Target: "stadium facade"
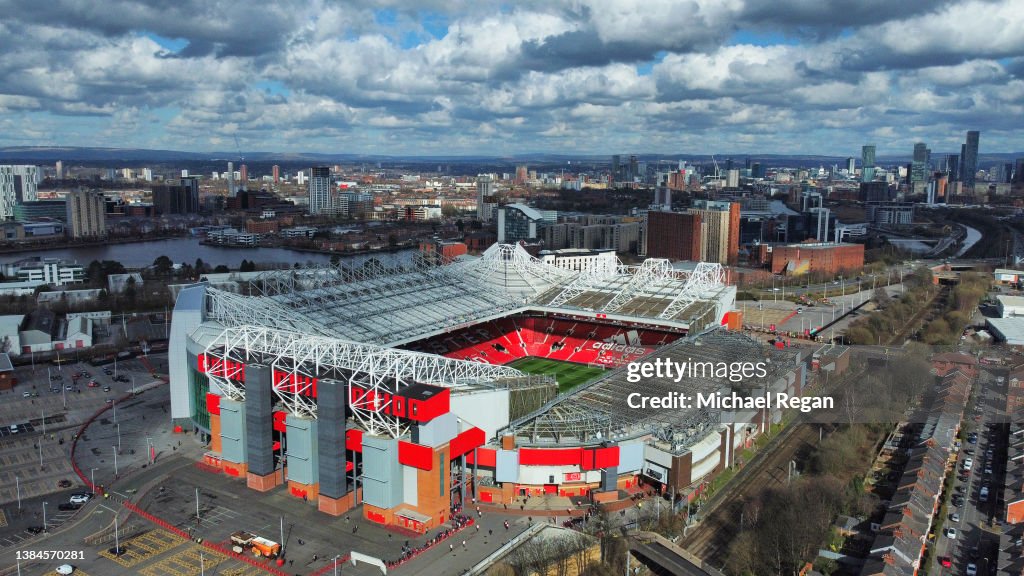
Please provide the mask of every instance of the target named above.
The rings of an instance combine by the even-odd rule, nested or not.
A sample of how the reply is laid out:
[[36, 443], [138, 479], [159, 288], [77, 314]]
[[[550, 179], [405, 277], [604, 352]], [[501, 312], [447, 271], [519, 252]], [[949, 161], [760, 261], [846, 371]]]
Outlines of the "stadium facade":
[[[701, 263], [683, 270], [656, 258], [632, 267], [604, 257], [569, 270], [541, 262], [516, 245], [494, 245], [478, 258], [466, 257], [441, 266], [421, 264], [389, 269], [374, 260], [356, 269], [325, 267], [272, 271], [216, 285], [203, 282], [181, 289], [174, 311], [170, 350], [172, 413], [175, 423], [204, 435], [210, 444], [204, 463], [245, 481], [249, 488], [264, 491], [284, 486], [291, 495], [316, 502], [323, 512], [338, 515], [361, 503], [365, 518], [422, 532], [447, 521], [455, 502], [478, 501], [508, 504], [519, 495], [550, 493], [608, 499], [641, 481], [692, 494], [705, 478], [735, 461], [735, 453], [780, 415], [768, 411], [726, 415], [710, 410], [636, 410], [625, 405], [628, 392], [641, 388], [650, 393], [722, 390], [722, 381], [711, 378], [627, 383], [625, 365], [641, 358], [700, 358], [715, 361], [766, 361], [771, 367], [766, 377], [736, 385], [743, 393], [788, 392], [799, 395], [806, 384], [805, 360], [793, 351], [770, 348], [720, 326], [733, 321], [735, 288], [725, 285], [721, 265]], [[599, 378], [561, 395], [552, 376], [526, 374], [505, 364], [524, 357], [541, 357], [606, 368]]]

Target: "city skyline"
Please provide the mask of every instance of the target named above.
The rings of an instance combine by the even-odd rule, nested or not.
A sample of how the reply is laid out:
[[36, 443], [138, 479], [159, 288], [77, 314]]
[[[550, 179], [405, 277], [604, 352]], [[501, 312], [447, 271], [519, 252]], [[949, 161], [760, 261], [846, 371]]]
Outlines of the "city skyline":
[[1016, 33], [1024, 18], [1011, 2], [920, 2], [899, 6], [874, 1], [825, 6], [795, 2], [673, 2], [473, 3], [279, 3], [256, 10], [241, 4], [182, 3], [165, 9], [138, 2], [110, 0], [85, 7], [62, 2], [45, 5], [0, 0], [7, 18], [0, 25], [5, 61], [0, 82], [0, 146], [91, 146], [201, 151], [264, 150], [286, 152], [384, 154], [423, 156], [435, 154], [504, 156], [531, 153], [609, 154], [618, 152], [663, 153], [708, 151], [853, 156], [865, 145], [876, 144], [879, 155], [909, 154], [918, 141], [937, 153], [958, 152], [968, 129], [984, 133], [980, 153], [1024, 151], [1024, 141], [1014, 129], [1024, 117], [1024, 37]]

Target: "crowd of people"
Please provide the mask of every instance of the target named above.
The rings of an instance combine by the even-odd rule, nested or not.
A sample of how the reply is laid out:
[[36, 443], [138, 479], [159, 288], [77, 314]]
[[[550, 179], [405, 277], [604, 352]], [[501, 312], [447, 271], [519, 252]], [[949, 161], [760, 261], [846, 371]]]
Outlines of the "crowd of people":
[[[394, 568], [400, 566], [406, 562], [411, 560], [435, 546], [459, 533], [463, 530], [474, 525], [475, 521], [471, 518], [457, 511], [450, 519], [451, 527], [443, 529], [434, 536], [419, 546], [411, 546], [408, 540], [402, 545], [402, 553], [398, 559], [386, 561], [385, 564], [390, 568]], [[456, 510], [462, 510], [459, 506]], [[465, 546], [465, 540], [462, 545]]]

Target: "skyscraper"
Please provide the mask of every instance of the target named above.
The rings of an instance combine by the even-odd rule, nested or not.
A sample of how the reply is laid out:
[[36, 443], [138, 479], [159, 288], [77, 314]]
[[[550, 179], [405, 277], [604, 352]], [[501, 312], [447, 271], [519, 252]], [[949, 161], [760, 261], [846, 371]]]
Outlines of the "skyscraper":
[[240, 189], [247, 189], [248, 176], [247, 165], [245, 164], [241, 164], [240, 169]]
[[55, 164], [56, 178], [58, 180], [63, 180], [64, 176], [64, 169], [62, 161], [58, 160]]
[[234, 169], [233, 162], [228, 162], [227, 167], [228, 194], [228, 196], [235, 196], [236, 194], [234, 175]]
[[309, 205], [309, 214], [314, 215], [329, 213], [333, 210], [330, 170], [328, 166], [312, 167], [308, 183]]
[[961, 180], [965, 186], [974, 187], [976, 175], [978, 168], [978, 158], [980, 131], [967, 131], [966, 142], [962, 147], [961, 166], [960, 172]]
[[490, 174], [479, 174], [476, 180], [477, 202], [477, 215], [480, 220], [484, 222], [490, 222], [494, 216], [494, 209], [496, 205], [494, 177]]
[[949, 154], [946, 158], [946, 162], [943, 170], [949, 175], [948, 180], [950, 182], [954, 182], [959, 181], [959, 160], [960, 156], [956, 154]]
[[1024, 183], [1024, 158], [1016, 158], [1015, 165], [1012, 182], [1016, 183]]
[[847, 172], [851, 175], [855, 173], [856, 165], [856, 161], [854, 157], [848, 157], [846, 161], [846, 166]]
[[875, 159], [876, 149], [875, 145], [864, 145], [862, 148], [862, 182], [869, 182], [874, 179]]
[[66, 210], [68, 230], [70, 238], [93, 238], [106, 236], [105, 213], [106, 207], [105, 198], [102, 192], [98, 191], [75, 190], [67, 195], [66, 202]]
[[272, 165], [272, 179], [274, 184], [278, 184], [280, 180], [280, 169], [278, 165]]
[[913, 156], [909, 177], [909, 181], [912, 185], [916, 183], [922, 183], [926, 181], [927, 177], [928, 150], [926, 144], [922, 142], [919, 142], [914, 145]]
[[611, 177], [613, 181], [617, 182], [622, 180], [621, 167], [621, 159], [620, 155], [613, 155], [611, 158]]

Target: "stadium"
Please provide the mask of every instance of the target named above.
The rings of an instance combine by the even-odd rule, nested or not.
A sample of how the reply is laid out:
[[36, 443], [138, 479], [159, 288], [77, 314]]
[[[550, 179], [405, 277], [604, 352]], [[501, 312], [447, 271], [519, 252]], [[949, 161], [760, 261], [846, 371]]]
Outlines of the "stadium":
[[[229, 285], [201, 282], [180, 290], [173, 315], [170, 354], [172, 416], [177, 425], [203, 435], [209, 447], [203, 462], [263, 492], [283, 486], [292, 496], [316, 502], [321, 511], [337, 516], [359, 504], [367, 520], [423, 532], [445, 522], [454, 507], [472, 497], [483, 503], [508, 504], [519, 495], [550, 494], [613, 501], [641, 482], [688, 496], [698, 493], [704, 480], [733, 462], [736, 453], [780, 415], [769, 410], [726, 414], [709, 409], [661, 410], [628, 408], [624, 399], [635, 389], [654, 395], [684, 391], [801, 394], [806, 381], [806, 361], [795, 351], [765, 346], [732, 330], [742, 324], [734, 308], [735, 288], [725, 284], [721, 265], [701, 263], [683, 269], [659, 258], [625, 266], [611, 252], [599, 251], [564, 262], [537, 260], [518, 245], [494, 245], [482, 255], [437, 265], [421, 262], [390, 269], [373, 260], [357, 268], [327, 266], [262, 272]], [[728, 362], [756, 360], [770, 366], [764, 377], [733, 384], [710, 378], [629, 383], [625, 366], [642, 358]]]

